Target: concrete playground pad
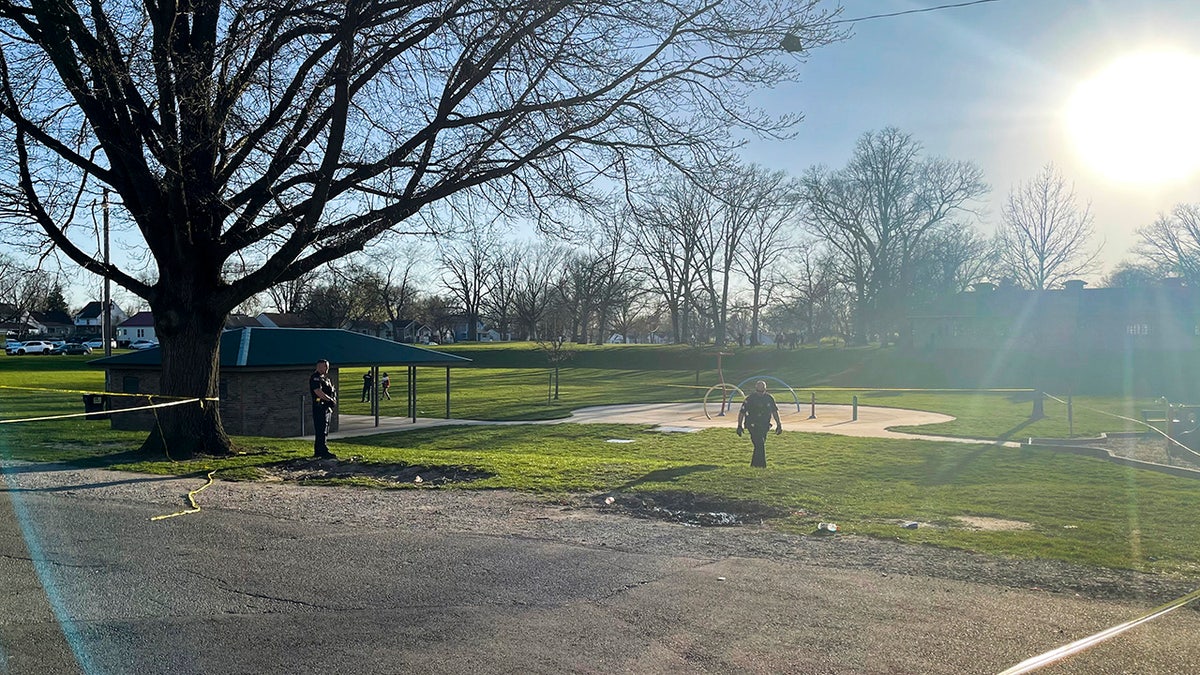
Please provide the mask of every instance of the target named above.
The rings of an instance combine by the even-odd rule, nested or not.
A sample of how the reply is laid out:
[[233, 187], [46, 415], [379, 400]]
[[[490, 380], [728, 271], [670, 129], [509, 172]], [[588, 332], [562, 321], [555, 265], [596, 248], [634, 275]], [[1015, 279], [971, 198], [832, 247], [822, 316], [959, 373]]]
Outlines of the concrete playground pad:
[[[341, 415], [339, 432], [330, 435], [333, 439], [448, 425], [600, 423], [653, 425], [663, 431], [686, 431], [713, 428], [736, 428], [737, 408], [721, 413], [719, 403], [709, 403], [706, 410], [702, 403], [645, 403], [588, 407], [575, 410], [570, 418], [536, 421], [502, 422], [456, 419], [419, 418], [381, 417], [377, 427], [373, 416]], [[937, 413], [896, 408], [859, 406], [855, 420], [852, 406], [823, 404], [813, 406], [780, 402], [780, 413], [785, 431], [831, 433], [852, 436], [981, 442], [977, 439], [960, 439], [889, 431], [894, 427], [913, 426], [950, 422], [953, 417]]]

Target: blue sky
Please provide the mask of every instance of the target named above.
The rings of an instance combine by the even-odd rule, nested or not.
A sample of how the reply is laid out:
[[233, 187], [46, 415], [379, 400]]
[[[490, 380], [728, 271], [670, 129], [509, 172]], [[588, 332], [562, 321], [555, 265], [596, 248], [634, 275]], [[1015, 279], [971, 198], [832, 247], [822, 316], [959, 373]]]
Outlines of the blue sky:
[[[785, 142], [752, 141], [742, 154], [746, 159], [798, 175], [816, 162], [839, 168], [848, 160], [855, 141], [865, 131], [896, 125], [922, 142], [929, 154], [976, 162], [993, 189], [986, 205], [985, 226], [989, 231], [1000, 218], [1000, 203], [1015, 184], [1029, 180], [1047, 163], [1052, 161], [1075, 187], [1081, 202], [1091, 201], [1096, 233], [1106, 241], [1102, 258], [1107, 268], [1126, 257], [1137, 227], [1147, 225], [1178, 202], [1200, 202], [1200, 174], [1167, 185], [1137, 186], [1113, 182], [1081, 160], [1067, 133], [1062, 113], [1077, 84], [1122, 55], [1174, 47], [1200, 57], [1200, 2], [1193, 0], [1000, 0], [983, 4], [853, 23], [850, 40], [811, 53], [800, 82], [764, 95], [763, 103], [771, 112], [800, 111], [806, 116], [795, 139]], [[843, 0], [844, 19], [946, 4], [953, 0]], [[1200, 109], [1191, 116], [1200, 126]]]

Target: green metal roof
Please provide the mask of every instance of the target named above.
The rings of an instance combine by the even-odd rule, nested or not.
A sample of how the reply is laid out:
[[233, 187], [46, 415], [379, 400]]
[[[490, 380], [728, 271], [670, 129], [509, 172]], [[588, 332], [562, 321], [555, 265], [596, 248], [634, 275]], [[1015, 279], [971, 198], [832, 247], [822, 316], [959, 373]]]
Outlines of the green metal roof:
[[[309, 366], [324, 357], [335, 367], [386, 366], [458, 366], [469, 363], [471, 359], [339, 329], [244, 327], [223, 332], [220, 344], [220, 368], [251, 368]], [[90, 361], [89, 365], [102, 367], [117, 366], [157, 366], [161, 364], [161, 353], [159, 347]]]

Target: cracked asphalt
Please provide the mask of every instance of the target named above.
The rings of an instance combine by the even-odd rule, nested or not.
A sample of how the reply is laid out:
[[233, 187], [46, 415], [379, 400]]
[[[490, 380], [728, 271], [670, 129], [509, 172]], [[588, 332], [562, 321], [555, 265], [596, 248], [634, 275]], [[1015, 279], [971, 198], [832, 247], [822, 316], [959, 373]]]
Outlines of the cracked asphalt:
[[[840, 535], [829, 537], [787, 535], [761, 527], [701, 528], [631, 518], [578, 504], [546, 504], [524, 494], [451, 490], [362, 490], [219, 481], [198, 496], [201, 512], [155, 522], [149, 518], [181, 509], [184, 494], [204, 481], [8, 462], [0, 496], [0, 578], [6, 581], [0, 620], [0, 672], [21, 673], [668, 673], [995, 673], [1034, 655], [1138, 616], [1189, 589], [1186, 584], [1152, 577], [1003, 560]], [[1200, 661], [1200, 613], [1186, 607], [1043, 671], [1053, 673], [1191, 673]]]

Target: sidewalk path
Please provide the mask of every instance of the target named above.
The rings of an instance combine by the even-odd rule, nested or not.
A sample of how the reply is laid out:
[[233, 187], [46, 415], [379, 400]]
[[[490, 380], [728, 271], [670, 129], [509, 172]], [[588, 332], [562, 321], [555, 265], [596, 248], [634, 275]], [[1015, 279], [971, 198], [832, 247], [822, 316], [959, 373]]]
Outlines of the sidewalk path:
[[[736, 426], [737, 413], [735, 409], [721, 416], [718, 404], [709, 404], [707, 412], [701, 403], [646, 403], [588, 407], [575, 410], [569, 418], [533, 421], [491, 421], [418, 417], [415, 423], [408, 417], [381, 417], [377, 427], [372, 416], [341, 414], [339, 430], [329, 436], [335, 439], [449, 425], [496, 425], [590, 423], [655, 425], [657, 430], [686, 432], [719, 427], [732, 428]], [[781, 417], [785, 431], [830, 433], [850, 436], [976, 443], [993, 443], [993, 439], [960, 438], [889, 431], [892, 427], [914, 426], [949, 422], [956, 418], [938, 413], [897, 408], [858, 406], [858, 419], [853, 419], [852, 405], [819, 404], [815, 406], [815, 418], [809, 418], [813, 411], [810, 405], [780, 404]], [[1019, 443], [1005, 442], [1005, 447], [1019, 447]]]

